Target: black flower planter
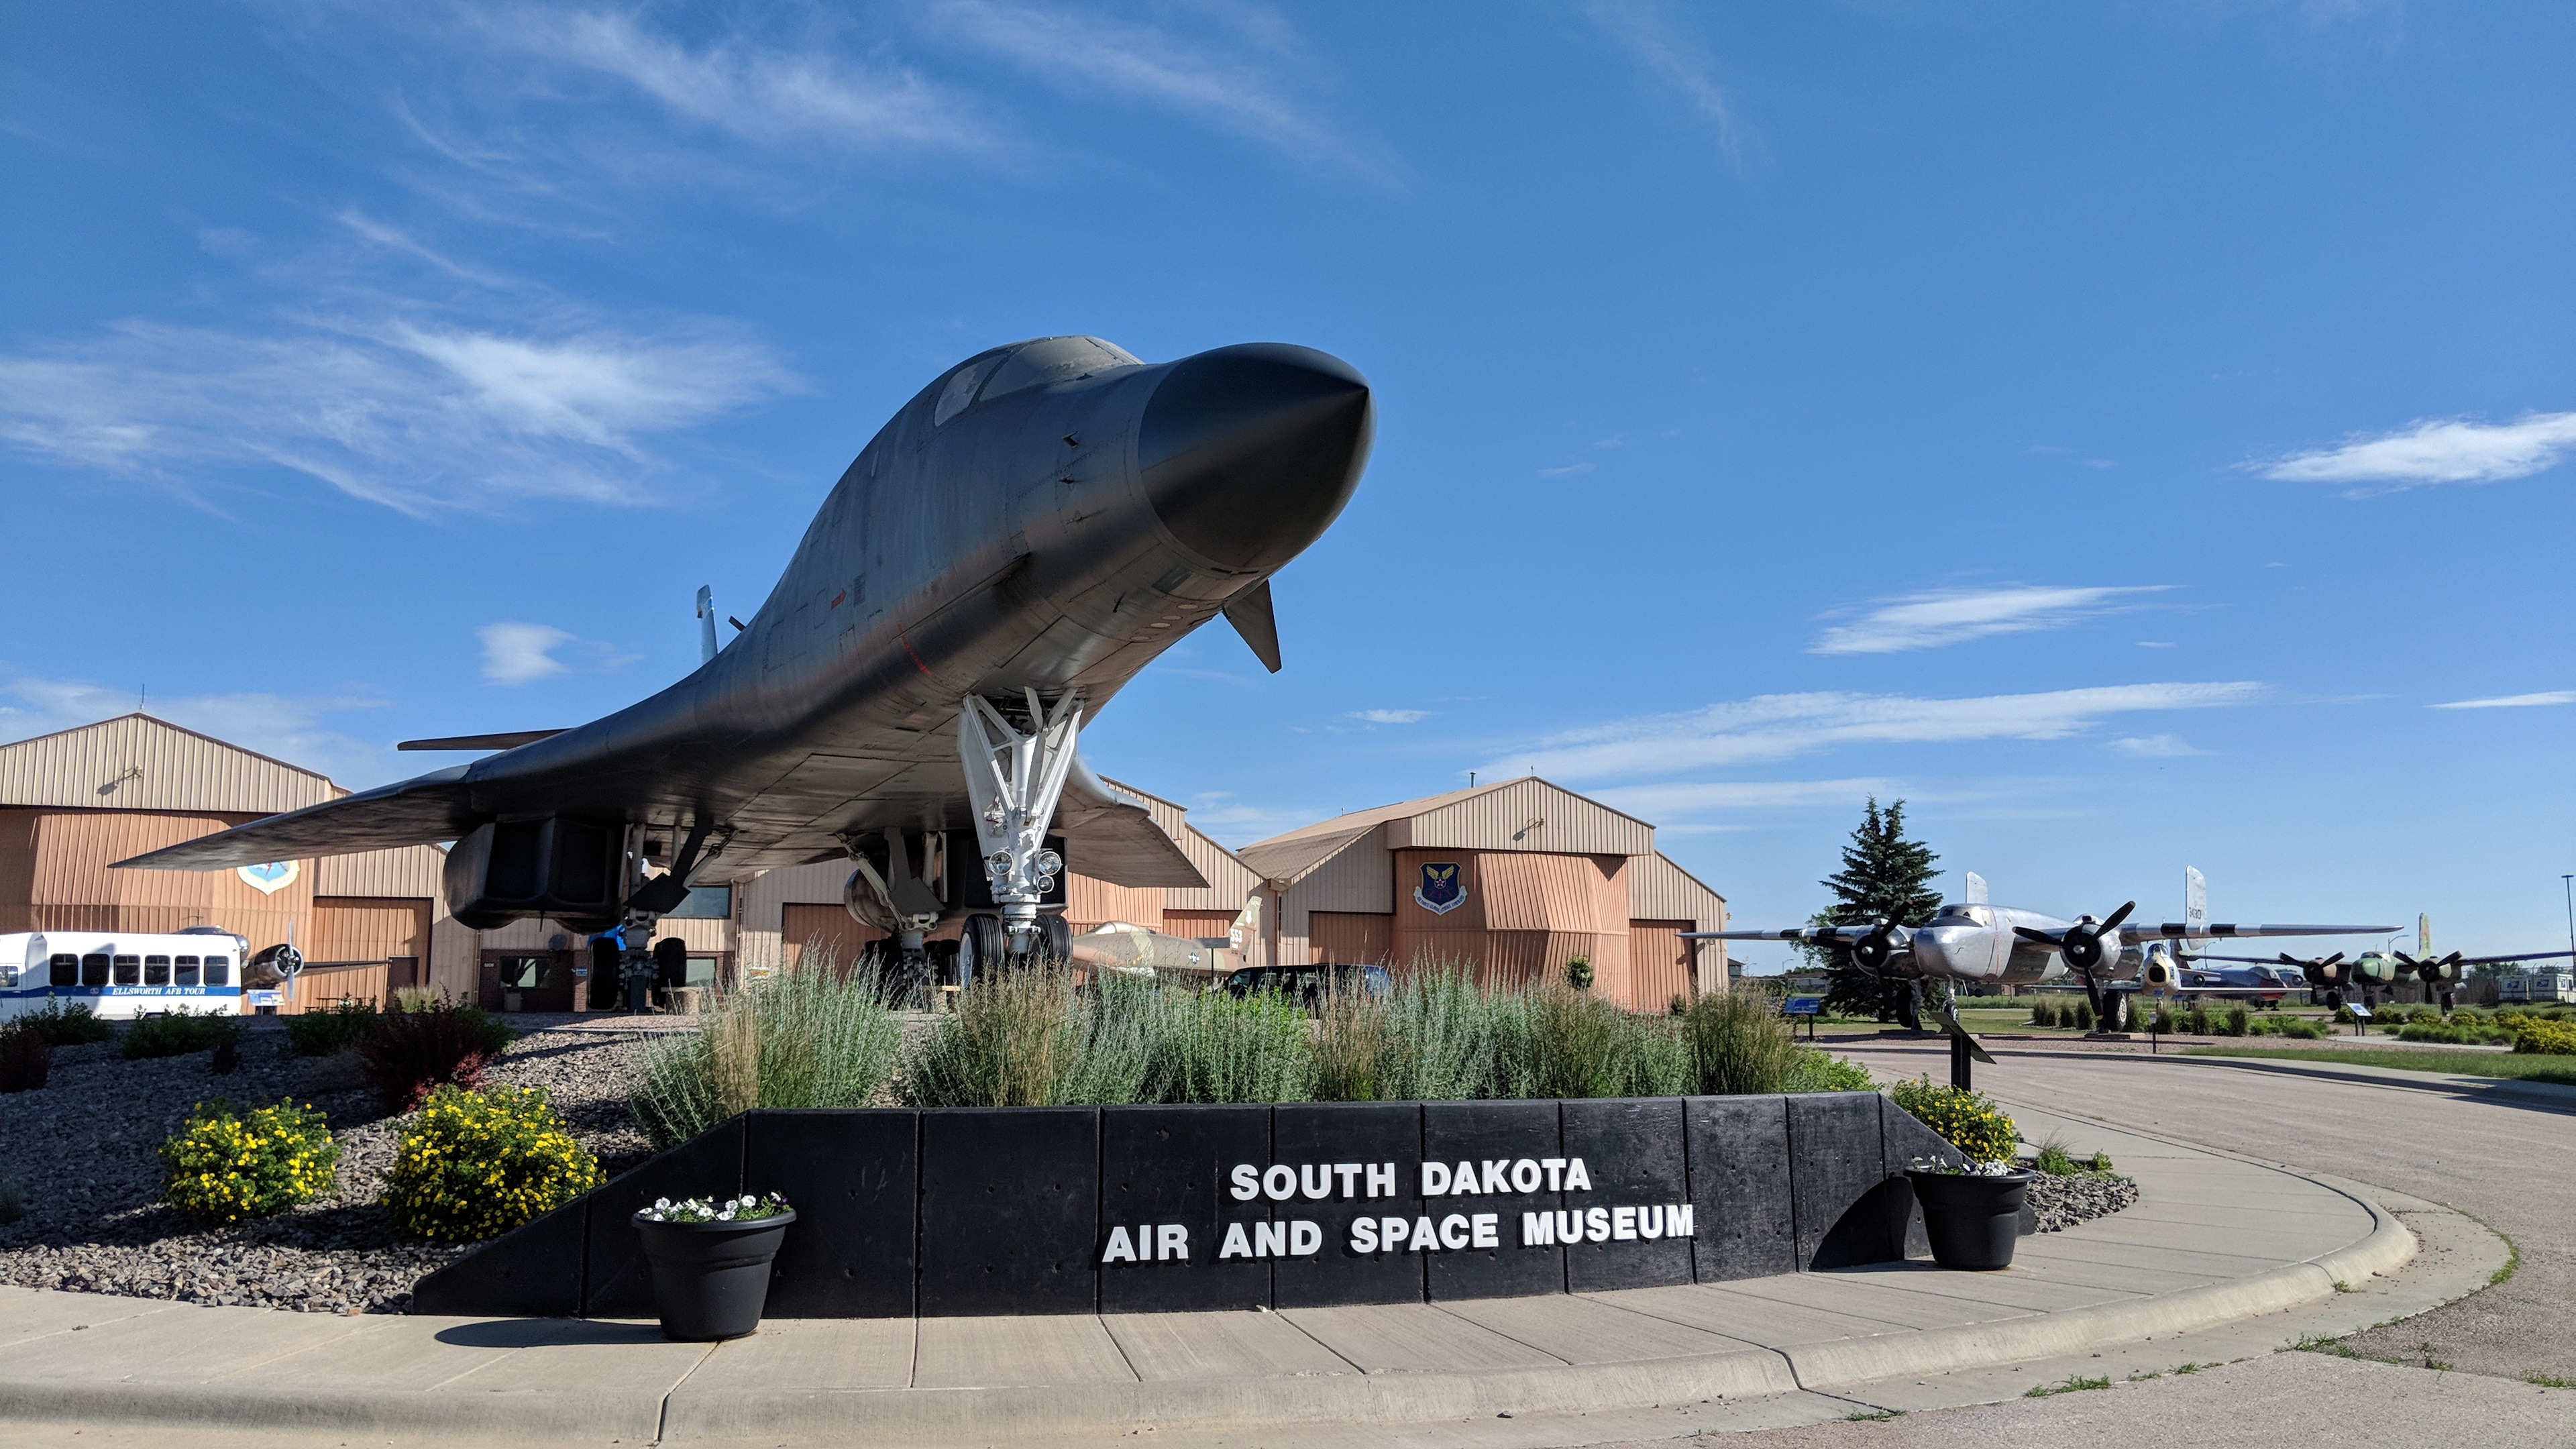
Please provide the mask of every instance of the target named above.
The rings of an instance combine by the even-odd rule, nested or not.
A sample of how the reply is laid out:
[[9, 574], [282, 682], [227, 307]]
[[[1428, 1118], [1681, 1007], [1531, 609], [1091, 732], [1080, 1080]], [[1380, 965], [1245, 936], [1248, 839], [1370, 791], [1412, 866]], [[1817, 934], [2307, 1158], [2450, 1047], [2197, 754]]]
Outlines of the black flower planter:
[[634, 1221], [651, 1265], [655, 1306], [666, 1338], [680, 1341], [711, 1341], [743, 1337], [755, 1332], [764, 1310], [773, 1260], [796, 1213], [791, 1210], [758, 1219], [696, 1223], [656, 1222], [639, 1215]]
[[1911, 1170], [1907, 1173], [1923, 1211], [1934, 1258], [1941, 1267], [1954, 1270], [1989, 1271], [2010, 1267], [2014, 1255], [2027, 1189], [2034, 1175], [2026, 1171], [2003, 1176], [1984, 1176]]

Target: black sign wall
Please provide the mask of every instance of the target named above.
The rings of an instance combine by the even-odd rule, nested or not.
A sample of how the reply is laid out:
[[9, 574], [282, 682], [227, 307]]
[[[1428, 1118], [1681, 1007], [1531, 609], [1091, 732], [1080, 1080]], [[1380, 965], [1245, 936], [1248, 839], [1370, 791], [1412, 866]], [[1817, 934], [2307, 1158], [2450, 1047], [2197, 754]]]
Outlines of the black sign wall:
[[782, 1192], [800, 1211], [775, 1268], [769, 1314], [780, 1317], [1040, 1314], [1294, 1307], [1512, 1296], [1706, 1282], [1902, 1258], [1921, 1231], [1903, 1173], [1908, 1160], [1942, 1151], [1939, 1140], [1877, 1093], [1753, 1097], [1080, 1108], [756, 1111], [735, 1118], [418, 1282], [413, 1311], [440, 1314], [650, 1316], [650, 1288], [630, 1214], [656, 1198]]

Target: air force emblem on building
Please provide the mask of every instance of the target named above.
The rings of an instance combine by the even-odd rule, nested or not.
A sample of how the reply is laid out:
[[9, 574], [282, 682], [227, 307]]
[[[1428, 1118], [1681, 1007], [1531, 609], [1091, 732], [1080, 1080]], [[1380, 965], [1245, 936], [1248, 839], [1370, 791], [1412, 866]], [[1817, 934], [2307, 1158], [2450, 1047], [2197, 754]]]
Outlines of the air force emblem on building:
[[1414, 893], [1415, 903], [1436, 915], [1444, 915], [1463, 904], [1465, 897], [1458, 864], [1422, 864], [1420, 882]]
[[265, 895], [272, 894], [294, 882], [300, 873], [300, 863], [295, 860], [237, 867], [236, 874], [240, 879]]

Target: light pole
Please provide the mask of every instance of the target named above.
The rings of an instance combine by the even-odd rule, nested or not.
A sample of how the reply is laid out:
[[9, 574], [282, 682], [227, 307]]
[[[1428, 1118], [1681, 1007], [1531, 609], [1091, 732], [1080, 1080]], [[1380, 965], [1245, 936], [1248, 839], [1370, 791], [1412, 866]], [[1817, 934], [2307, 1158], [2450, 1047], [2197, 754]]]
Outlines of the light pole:
[[2567, 894], [2571, 952], [2571, 966], [2576, 966], [2576, 873], [2562, 874], [2563, 892]]

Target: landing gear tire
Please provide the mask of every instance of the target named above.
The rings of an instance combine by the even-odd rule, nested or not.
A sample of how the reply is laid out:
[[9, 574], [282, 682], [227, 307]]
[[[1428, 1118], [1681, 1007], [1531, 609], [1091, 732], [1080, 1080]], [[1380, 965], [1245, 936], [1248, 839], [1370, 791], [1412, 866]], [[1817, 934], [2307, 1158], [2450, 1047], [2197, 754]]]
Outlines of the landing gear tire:
[[1001, 970], [1006, 960], [1007, 938], [999, 917], [988, 914], [975, 914], [965, 919], [957, 947], [956, 965], [957, 983], [961, 990], [970, 987], [978, 975]]
[[1900, 1023], [1907, 1031], [1919, 1032], [1923, 1030], [1921, 1015], [1921, 992], [1919, 983], [1911, 983], [1898, 999], [1898, 1011]]
[[1067, 967], [1072, 963], [1071, 948], [1072, 934], [1069, 923], [1061, 914], [1042, 916], [1040, 920], [1040, 946], [1046, 965], [1059, 969]]
[[2331, 990], [2324, 993], [2323, 1004], [2330, 1010], [2340, 1010], [2345, 1004], [2345, 996], [2340, 990]]
[[2439, 996], [2439, 1008], [2444, 1017], [2448, 1017], [2453, 1013], [2455, 1000], [2454, 993], [2444, 990]]
[[2127, 1031], [2130, 1026], [2129, 996], [2125, 993], [2112, 992], [2104, 994], [2103, 1005], [2097, 1019], [2100, 1032], [2107, 1034], [2117, 1034]]

